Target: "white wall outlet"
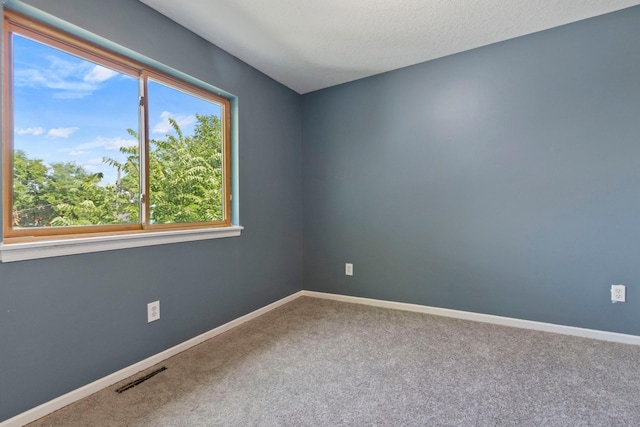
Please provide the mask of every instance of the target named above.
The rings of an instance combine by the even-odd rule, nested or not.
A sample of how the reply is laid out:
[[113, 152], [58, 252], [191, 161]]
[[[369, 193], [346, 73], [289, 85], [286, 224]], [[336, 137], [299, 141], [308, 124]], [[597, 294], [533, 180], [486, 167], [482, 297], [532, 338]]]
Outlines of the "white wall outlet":
[[353, 276], [353, 264], [351, 263], [346, 263], [345, 266], [345, 275], [349, 276]]
[[148, 323], [158, 320], [159, 320], [160, 316], [160, 305], [159, 301], [155, 301], [147, 304]]
[[613, 303], [620, 302], [626, 302], [626, 289], [625, 285], [612, 285], [611, 288], [611, 299]]

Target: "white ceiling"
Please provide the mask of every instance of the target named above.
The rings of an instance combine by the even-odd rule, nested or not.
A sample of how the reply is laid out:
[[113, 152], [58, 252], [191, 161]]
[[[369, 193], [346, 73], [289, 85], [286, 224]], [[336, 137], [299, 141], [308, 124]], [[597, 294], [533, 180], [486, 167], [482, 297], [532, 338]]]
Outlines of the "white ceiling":
[[153, 0], [139, 0], [290, 88], [301, 94], [372, 75], [550, 28], [639, 4], [639, 0]]

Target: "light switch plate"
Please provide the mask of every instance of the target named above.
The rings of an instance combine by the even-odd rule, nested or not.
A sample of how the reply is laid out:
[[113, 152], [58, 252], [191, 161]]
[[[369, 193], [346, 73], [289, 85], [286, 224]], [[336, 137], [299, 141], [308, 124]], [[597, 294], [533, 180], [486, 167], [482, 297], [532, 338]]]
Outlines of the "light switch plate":
[[346, 263], [345, 266], [345, 275], [349, 276], [353, 276], [353, 264], [351, 263]]

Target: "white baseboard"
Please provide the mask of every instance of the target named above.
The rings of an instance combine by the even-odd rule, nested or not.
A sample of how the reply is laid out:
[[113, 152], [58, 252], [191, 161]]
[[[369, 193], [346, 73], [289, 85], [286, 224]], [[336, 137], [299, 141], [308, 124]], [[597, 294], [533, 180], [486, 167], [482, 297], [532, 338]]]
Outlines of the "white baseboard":
[[93, 382], [0, 423], [0, 427], [19, 427], [34, 421], [53, 412], [153, 366], [177, 354], [298, 298], [302, 296], [346, 302], [428, 314], [507, 326], [562, 334], [627, 344], [640, 345], [640, 336], [560, 325], [478, 313], [421, 305], [310, 291], [303, 290], [275, 302], [164, 351]]
[[640, 336], [561, 325], [479, 313], [428, 306], [350, 296], [311, 291], [300, 291], [299, 296], [305, 296], [374, 306], [422, 313], [468, 320], [507, 326], [548, 332], [607, 341], [635, 345], [640, 345]]
[[153, 366], [179, 353], [244, 323], [268, 312], [280, 306], [296, 299], [300, 296], [300, 291], [245, 315], [157, 354], [77, 389], [20, 414], [0, 423], [0, 427], [19, 427], [34, 421], [103, 389]]

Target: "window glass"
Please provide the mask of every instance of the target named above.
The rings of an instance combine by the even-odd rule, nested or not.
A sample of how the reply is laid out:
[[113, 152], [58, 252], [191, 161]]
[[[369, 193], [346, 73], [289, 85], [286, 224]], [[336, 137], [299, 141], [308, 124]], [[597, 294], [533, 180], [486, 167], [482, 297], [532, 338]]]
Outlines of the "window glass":
[[158, 224], [220, 221], [224, 219], [223, 152], [223, 141], [222, 110], [221, 105], [154, 80], [148, 79], [149, 152], [149, 195], [150, 199], [149, 216], [149, 224]]
[[137, 156], [139, 142], [137, 138], [138, 116], [138, 79], [17, 34], [13, 34], [13, 198], [12, 223], [15, 228], [119, 224], [139, 221], [139, 173], [130, 159]]
[[4, 196], [3, 229], [5, 239], [62, 236], [78, 237], [88, 233], [140, 232], [149, 230], [230, 226], [230, 154], [229, 150], [230, 102], [207, 88], [207, 84], [191, 84], [27, 18], [5, 10], [4, 23], [3, 124], [3, 192]]

